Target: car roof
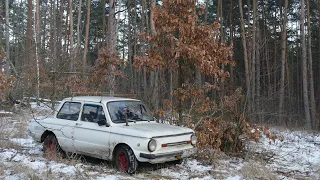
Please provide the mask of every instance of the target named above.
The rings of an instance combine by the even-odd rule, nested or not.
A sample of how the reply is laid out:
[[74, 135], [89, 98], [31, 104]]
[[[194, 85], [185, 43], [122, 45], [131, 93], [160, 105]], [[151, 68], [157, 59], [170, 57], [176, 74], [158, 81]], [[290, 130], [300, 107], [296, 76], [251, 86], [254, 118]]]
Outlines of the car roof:
[[113, 101], [128, 101], [126, 100], [135, 101], [140, 101], [136, 99], [135, 99], [120, 97], [103, 96], [75, 96], [73, 97], [69, 97], [62, 100], [67, 101], [81, 101], [94, 102], [98, 102], [105, 103]]

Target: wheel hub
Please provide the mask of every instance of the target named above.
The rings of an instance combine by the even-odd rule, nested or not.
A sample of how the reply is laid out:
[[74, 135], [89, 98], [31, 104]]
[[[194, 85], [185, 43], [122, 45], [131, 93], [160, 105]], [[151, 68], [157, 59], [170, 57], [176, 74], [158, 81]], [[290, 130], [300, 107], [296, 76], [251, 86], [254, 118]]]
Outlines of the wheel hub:
[[119, 164], [120, 162], [120, 168], [124, 171], [126, 171], [128, 167], [128, 159], [125, 154], [125, 153], [122, 152], [118, 154]]

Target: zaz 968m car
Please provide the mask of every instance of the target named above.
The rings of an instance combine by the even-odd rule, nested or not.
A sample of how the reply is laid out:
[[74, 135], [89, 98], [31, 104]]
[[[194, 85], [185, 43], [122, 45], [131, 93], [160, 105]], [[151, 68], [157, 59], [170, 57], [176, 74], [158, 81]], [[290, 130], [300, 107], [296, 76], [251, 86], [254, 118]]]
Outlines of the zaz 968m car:
[[197, 139], [193, 130], [183, 127], [157, 123], [145, 105], [140, 100], [126, 98], [97, 96], [79, 96], [75, 97], [65, 98], [61, 103], [56, 113], [51, 117], [39, 120], [33, 119], [30, 124], [29, 129], [29, 134], [37, 141], [43, 143], [43, 150], [47, 153], [70, 152], [94, 157], [114, 161], [118, 169], [131, 174], [135, 172], [138, 166], [138, 162], [161, 163], [178, 160], [189, 156], [196, 151], [196, 143]]

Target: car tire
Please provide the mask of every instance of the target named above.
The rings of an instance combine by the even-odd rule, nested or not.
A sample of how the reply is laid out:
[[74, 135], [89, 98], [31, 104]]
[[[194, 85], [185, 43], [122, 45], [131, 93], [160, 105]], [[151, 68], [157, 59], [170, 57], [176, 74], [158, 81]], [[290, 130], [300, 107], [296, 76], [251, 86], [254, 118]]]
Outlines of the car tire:
[[63, 152], [59, 144], [57, 139], [56, 139], [55, 135], [51, 134], [50, 134], [44, 139], [43, 144], [43, 150], [46, 157], [47, 158], [49, 159], [53, 159], [57, 160], [58, 158], [62, 158]]
[[117, 148], [115, 154], [115, 161], [117, 169], [126, 173], [131, 174], [135, 173], [136, 170], [138, 166], [138, 162], [131, 148], [127, 147], [129, 146], [122, 145]]
[[173, 160], [174, 164], [179, 165], [183, 163], [183, 159], [179, 159], [174, 161]]

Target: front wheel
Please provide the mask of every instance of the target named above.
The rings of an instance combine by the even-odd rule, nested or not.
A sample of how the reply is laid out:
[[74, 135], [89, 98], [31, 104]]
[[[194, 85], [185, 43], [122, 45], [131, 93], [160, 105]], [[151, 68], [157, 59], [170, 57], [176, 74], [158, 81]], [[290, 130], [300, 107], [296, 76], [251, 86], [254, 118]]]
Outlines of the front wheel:
[[117, 148], [115, 154], [115, 161], [117, 168], [118, 169], [129, 174], [133, 174], [136, 170], [138, 166], [138, 162], [131, 148], [129, 148], [129, 147], [124, 145]]
[[49, 159], [57, 159], [61, 157], [62, 155], [62, 149], [60, 147], [58, 142], [56, 138], [53, 134], [49, 134], [45, 139], [43, 142], [43, 149], [45, 156]]

